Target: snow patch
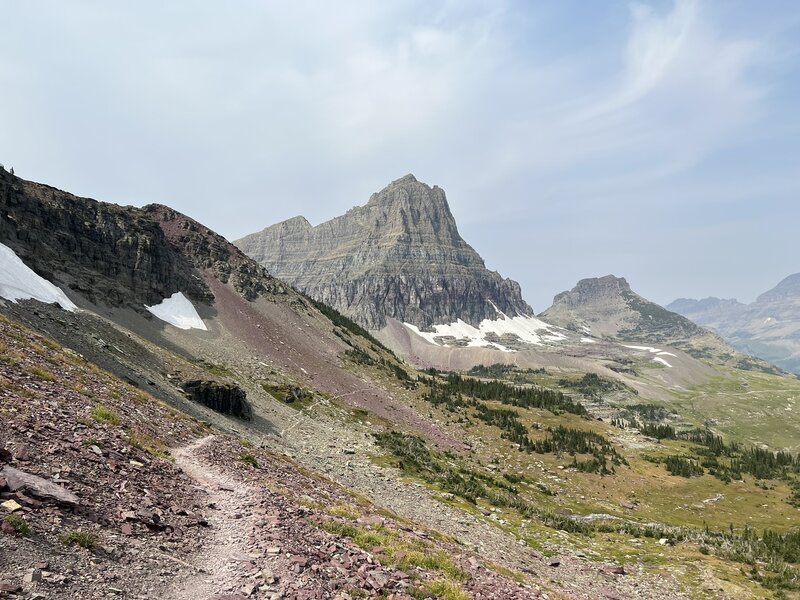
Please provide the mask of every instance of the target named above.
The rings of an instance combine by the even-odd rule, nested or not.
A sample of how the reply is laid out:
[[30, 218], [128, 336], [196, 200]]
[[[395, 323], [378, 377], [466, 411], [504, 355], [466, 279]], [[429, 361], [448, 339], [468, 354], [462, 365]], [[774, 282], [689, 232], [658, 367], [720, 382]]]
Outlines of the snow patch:
[[0, 297], [15, 303], [22, 299], [33, 299], [48, 304], [57, 303], [61, 308], [70, 312], [77, 310], [77, 306], [71, 301], [61, 289], [38, 275], [21, 260], [12, 249], [0, 243]]
[[659, 356], [666, 356], [677, 357], [675, 354], [665, 351], [660, 351], [656, 354]]
[[184, 296], [182, 292], [176, 292], [170, 297], [165, 299], [159, 304], [152, 306], [145, 306], [149, 312], [160, 319], [180, 329], [186, 330], [191, 329], [207, 330], [207, 327], [199, 316], [191, 302]]
[[495, 320], [485, 319], [476, 328], [460, 319], [453, 323], [433, 326], [434, 331], [430, 332], [422, 331], [417, 327], [407, 322], [403, 325], [432, 344], [443, 346], [447, 345], [436, 339], [440, 337], [452, 337], [459, 340], [468, 340], [467, 347], [493, 347], [505, 352], [515, 352], [499, 343], [485, 339], [487, 335], [493, 334], [499, 336], [507, 334], [517, 336], [521, 341], [535, 345], [543, 345], [548, 342], [559, 342], [567, 339], [565, 335], [557, 331], [551, 326], [535, 317], [521, 315], [510, 318], [495, 307], [501, 318]]
[[598, 342], [595, 340], [590, 338], [584, 337], [580, 339], [581, 343], [590, 344], [595, 344]]
[[653, 361], [658, 362], [666, 366], [667, 367], [672, 368], [672, 365], [669, 363], [664, 359], [659, 357], [656, 357], [652, 359]]
[[645, 346], [627, 345], [623, 345], [623, 347], [636, 350], [647, 351], [653, 353], [658, 353], [663, 351], [653, 347]]

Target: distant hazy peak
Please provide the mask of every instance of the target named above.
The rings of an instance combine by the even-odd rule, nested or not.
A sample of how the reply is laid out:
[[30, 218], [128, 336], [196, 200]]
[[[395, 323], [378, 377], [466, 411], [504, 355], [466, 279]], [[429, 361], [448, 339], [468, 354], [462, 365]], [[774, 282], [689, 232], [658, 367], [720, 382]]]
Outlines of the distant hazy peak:
[[771, 289], [763, 293], [756, 299], [756, 303], [768, 302], [793, 298], [800, 301], [800, 273], [796, 273], [788, 276]]

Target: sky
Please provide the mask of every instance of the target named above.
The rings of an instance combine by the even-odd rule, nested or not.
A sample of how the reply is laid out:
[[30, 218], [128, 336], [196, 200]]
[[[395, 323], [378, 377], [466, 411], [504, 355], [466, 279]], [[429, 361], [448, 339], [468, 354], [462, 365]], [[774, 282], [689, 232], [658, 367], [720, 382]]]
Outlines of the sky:
[[626, 277], [636, 292], [663, 305], [678, 297], [730, 296], [748, 302], [800, 268], [800, 4], [794, 0], [669, 0], [648, 2], [563, 0], [444, 0], [293, 2], [243, 0], [233, 3], [190, 1], [0, 0], [4, 24], [0, 45], [0, 162], [21, 176], [99, 200], [139, 206], [154, 202], [170, 205], [233, 239], [301, 213], [315, 225], [344, 212], [406, 173], [444, 189], [462, 235], [485, 259], [488, 267], [520, 282], [526, 299], [538, 313], [581, 278], [613, 274]]

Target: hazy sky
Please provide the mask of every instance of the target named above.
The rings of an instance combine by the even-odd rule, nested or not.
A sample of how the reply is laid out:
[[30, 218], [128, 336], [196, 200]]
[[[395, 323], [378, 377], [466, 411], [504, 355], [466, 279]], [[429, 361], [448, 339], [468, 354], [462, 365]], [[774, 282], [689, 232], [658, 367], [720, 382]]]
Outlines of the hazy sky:
[[348, 2], [40, 1], [0, 0], [0, 161], [20, 175], [90, 197], [125, 204], [167, 203], [232, 239], [300, 213], [316, 224], [367, 200], [370, 194], [407, 172], [445, 189], [463, 236], [483, 255], [489, 267], [521, 282], [526, 299], [539, 311], [580, 278], [611, 273], [625, 276], [639, 293], [664, 304], [679, 296], [734, 296], [746, 302], [800, 267], [800, 1], [743, 0], [638, 2], [573, 0]]

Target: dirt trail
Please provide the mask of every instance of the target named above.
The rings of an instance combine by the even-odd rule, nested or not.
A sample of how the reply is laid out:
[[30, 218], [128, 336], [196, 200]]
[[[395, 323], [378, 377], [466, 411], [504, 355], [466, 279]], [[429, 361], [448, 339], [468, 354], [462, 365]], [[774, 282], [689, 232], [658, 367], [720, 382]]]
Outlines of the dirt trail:
[[246, 582], [246, 576], [241, 571], [242, 565], [248, 562], [252, 557], [248, 555], [247, 538], [253, 527], [252, 498], [256, 497], [251, 488], [203, 460], [199, 450], [216, 437], [208, 436], [174, 451], [175, 462], [207, 495], [207, 504], [214, 509], [209, 518], [210, 533], [204, 548], [190, 563], [195, 573], [188, 575], [164, 590], [162, 598], [166, 600], [207, 600], [219, 595], [231, 594], [239, 591]]

